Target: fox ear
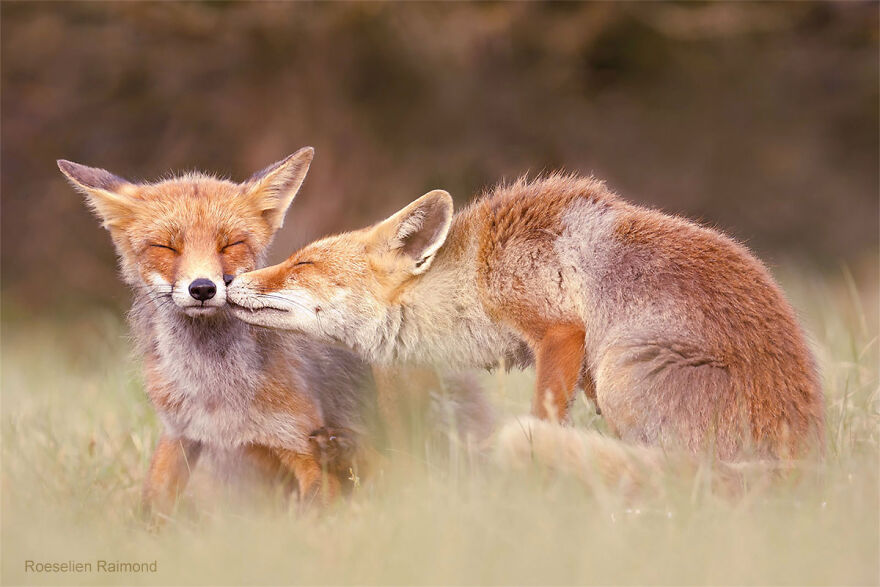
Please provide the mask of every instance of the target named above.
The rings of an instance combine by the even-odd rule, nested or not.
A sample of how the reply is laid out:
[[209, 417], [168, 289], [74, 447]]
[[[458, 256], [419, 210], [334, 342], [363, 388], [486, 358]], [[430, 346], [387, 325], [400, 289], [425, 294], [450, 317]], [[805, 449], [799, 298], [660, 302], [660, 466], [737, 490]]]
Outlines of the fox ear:
[[375, 230], [380, 242], [384, 244], [390, 252], [407, 261], [408, 269], [412, 274], [420, 274], [427, 270], [434, 255], [446, 240], [453, 216], [453, 200], [448, 192], [441, 190], [434, 190], [422, 196], [400, 211], [378, 225]]
[[283, 224], [285, 213], [299, 190], [309, 169], [315, 150], [311, 147], [304, 147], [288, 157], [269, 166], [253, 175], [244, 185], [247, 197], [251, 199], [259, 212], [263, 215], [273, 232], [281, 228]]
[[57, 165], [62, 172], [76, 189], [85, 195], [88, 203], [107, 229], [112, 229], [121, 226], [132, 214], [138, 202], [132, 196], [134, 192], [135, 186], [126, 180], [115, 175], [103, 169], [90, 167], [64, 160], [58, 160]]

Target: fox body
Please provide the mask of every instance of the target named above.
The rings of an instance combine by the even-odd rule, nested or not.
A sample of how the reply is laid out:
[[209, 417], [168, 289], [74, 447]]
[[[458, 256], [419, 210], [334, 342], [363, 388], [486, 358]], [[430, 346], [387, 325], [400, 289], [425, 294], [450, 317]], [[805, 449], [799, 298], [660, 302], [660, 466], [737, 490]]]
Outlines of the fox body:
[[74, 186], [85, 194], [88, 202], [110, 232], [120, 260], [122, 277], [135, 293], [130, 320], [139, 350], [144, 356], [146, 390], [164, 426], [143, 491], [146, 504], [167, 513], [204, 450], [235, 455], [269, 476], [294, 477], [302, 499], [313, 499], [324, 486], [332, 496], [341, 480], [324, 473], [315, 440], [322, 432], [340, 426], [356, 436], [364, 433], [364, 405], [370, 397], [363, 389], [369, 370], [352, 352], [322, 344], [300, 334], [271, 331], [238, 321], [228, 310], [226, 286], [234, 276], [263, 265], [264, 254], [304, 178], [314, 151], [307, 147], [239, 184], [195, 173], [152, 184], [134, 184], [105, 171], [63, 161], [58, 165]]
[[235, 314], [250, 323], [300, 331], [347, 345], [371, 362], [439, 362], [456, 365], [536, 364], [537, 381], [532, 410], [541, 419], [565, 421], [576, 388], [582, 388], [601, 410], [611, 430], [625, 440], [657, 446], [678, 446], [694, 452], [710, 449], [722, 459], [737, 459], [746, 452], [772, 458], [796, 457], [823, 446], [824, 431], [823, 401], [814, 363], [792, 309], [764, 266], [744, 247], [715, 230], [625, 202], [595, 179], [556, 174], [533, 181], [521, 180], [494, 189], [454, 216], [451, 197], [441, 190], [428, 193], [389, 218], [369, 228], [319, 240], [294, 253], [282, 264], [239, 275], [227, 292]]

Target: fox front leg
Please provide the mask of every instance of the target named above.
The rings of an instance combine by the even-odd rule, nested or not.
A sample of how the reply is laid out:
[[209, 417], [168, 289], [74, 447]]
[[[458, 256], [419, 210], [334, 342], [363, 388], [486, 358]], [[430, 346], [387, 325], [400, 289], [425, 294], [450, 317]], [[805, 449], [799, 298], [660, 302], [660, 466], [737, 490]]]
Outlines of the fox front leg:
[[153, 455], [143, 491], [143, 511], [148, 516], [166, 517], [172, 513], [179, 496], [183, 491], [198, 460], [202, 447], [199, 442], [183, 438], [178, 438], [163, 434]]
[[536, 367], [536, 388], [532, 406], [532, 414], [540, 419], [559, 422], [566, 422], [577, 385], [581, 377], [582, 366], [584, 361], [584, 329], [573, 326], [555, 326], [548, 329], [535, 347]]
[[304, 454], [285, 449], [278, 449], [276, 453], [280, 460], [293, 474], [297, 481], [300, 503], [305, 506], [318, 505], [327, 505], [340, 495], [341, 487], [340, 480], [335, 473], [325, 470], [314, 454]]

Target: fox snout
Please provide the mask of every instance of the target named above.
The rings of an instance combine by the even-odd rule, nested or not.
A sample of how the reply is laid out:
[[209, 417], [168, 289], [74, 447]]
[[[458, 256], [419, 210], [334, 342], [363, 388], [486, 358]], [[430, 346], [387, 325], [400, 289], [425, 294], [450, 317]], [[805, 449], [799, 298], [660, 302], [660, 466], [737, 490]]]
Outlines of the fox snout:
[[203, 302], [213, 298], [216, 294], [216, 286], [213, 281], [205, 278], [200, 278], [193, 281], [189, 286], [189, 294], [195, 299]]
[[[191, 297], [200, 302], [205, 302], [215, 297], [217, 293], [217, 285], [211, 279], [205, 278], [197, 278], [190, 283], [188, 290]], [[223, 274], [223, 280], [224, 286], [229, 287], [235, 276], [228, 274]]]
[[173, 302], [190, 317], [212, 315], [227, 305], [227, 289], [234, 279], [234, 273], [251, 267], [249, 262], [233, 266], [230, 259], [216, 253], [211, 245], [199, 248], [192, 246], [179, 254], [175, 275], [169, 279], [173, 284]]
[[172, 298], [176, 306], [191, 316], [203, 316], [212, 314], [227, 305], [227, 284], [232, 281], [228, 275], [217, 276], [196, 273], [194, 277], [179, 277], [172, 289]]

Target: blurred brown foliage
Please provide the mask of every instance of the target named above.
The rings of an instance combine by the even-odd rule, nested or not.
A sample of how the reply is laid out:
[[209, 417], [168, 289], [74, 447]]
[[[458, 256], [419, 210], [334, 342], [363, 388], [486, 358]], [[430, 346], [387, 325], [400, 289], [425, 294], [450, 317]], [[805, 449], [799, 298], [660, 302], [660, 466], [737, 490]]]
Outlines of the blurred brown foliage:
[[316, 161], [274, 250], [276, 260], [309, 239], [377, 220], [430, 188], [444, 187], [463, 203], [484, 187], [522, 173], [561, 168], [602, 176], [625, 197], [722, 226], [774, 262], [799, 256], [817, 263], [858, 263], [876, 254], [878, 234], [878, 3], [695, 3], [679, 4], [613, 3], [347, 4], [255, 3], [2, 3], [2, 280], [5, 299], [25, 308], [68, 302], [126, 305], [127, 295], [116, 277], [110, 240], [54, 166], [57, 157], [102, 167], [132, 179], [154, 179], [182, 169], [198, 168], [239, 179], [306, 144], [317, 147]]

